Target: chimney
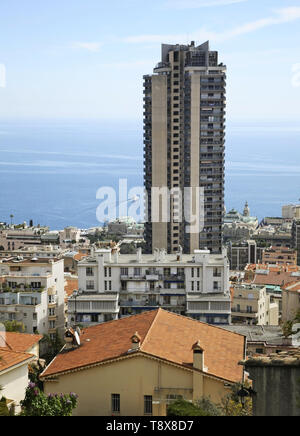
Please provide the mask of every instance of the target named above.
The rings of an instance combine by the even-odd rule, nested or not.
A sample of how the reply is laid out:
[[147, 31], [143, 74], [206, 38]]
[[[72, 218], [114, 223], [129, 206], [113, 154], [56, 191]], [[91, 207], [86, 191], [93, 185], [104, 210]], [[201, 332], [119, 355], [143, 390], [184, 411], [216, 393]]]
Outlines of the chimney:
[[192, 347], [193, 353], [193, 366], [194, 368], [199, 370], [204, 371], [204, 349], [201, 347], [199, 339]]
[[117, 250], [115, 251], [113, 257], [114, 255], [114, 263], [117, 264], [118, 264], [119, 260], [119, 251]]
[[140, 348], [141, 338], [137, 331], [131, 338], [132, 348], [131, 346], [131, 351], [138, 351]]
[[74, 348], [74, 330], [70, 328], [65, 332], [64, 339], [66, 345], [65, 346], [66, 349], [69, 350]]

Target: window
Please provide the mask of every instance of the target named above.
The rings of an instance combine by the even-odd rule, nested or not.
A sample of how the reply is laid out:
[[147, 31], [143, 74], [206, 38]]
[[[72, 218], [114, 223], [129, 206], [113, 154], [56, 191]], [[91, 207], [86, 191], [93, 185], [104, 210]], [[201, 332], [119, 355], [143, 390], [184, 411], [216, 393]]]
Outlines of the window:
[[144, 414], [147, 415], [152, 415], [152, 396], [144, 396]]
[[89, 267], [87, 267], [86, 270], [86, 276], [93, 276], [94, 275], [93, 270], [93, 268]]
[[140, 276], [141, 274], [141, 268], [134, 268], [134, 276]]
[[171, 303], [171, 299], [170, 296], [164, 296], [163, 299], [163, 304], [168, 305], [172, 304]]
[[120, 413], [120, 394], [112, 394], [111, 398], [112, 404], [112, 413]]
[[121, 276], [128, 276], [128, 268], [121, 268]]
[[94, 290], [94, 281], [88, 281], [87, 280], [86, 285], [87, 290]]

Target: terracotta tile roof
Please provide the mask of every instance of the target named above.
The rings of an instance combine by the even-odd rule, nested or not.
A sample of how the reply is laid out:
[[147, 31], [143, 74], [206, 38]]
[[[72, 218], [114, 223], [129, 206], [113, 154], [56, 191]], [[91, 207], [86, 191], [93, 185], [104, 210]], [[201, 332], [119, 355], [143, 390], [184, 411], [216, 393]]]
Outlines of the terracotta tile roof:
[[27, 334], [23, 333], [5, 332], [0, 332], [0, 347], [9, 349], [16, 352], [28, 352], [36, 344], [44, 337], [41, 335]]
[[279, 274], [276, 272], [270, 272], [268, 275], [256, 274], [254, 280], [252, 280], [253, 285], [254, 284], [261, 285], [276, 285], [281, 286], [291, 282], [295, 281], [295, 277], [291, 276], [291, 273], [287, 272], [280, 272]]
[[122, 319], [101, 324], [83, 330], [81, 336], [81, 346], [71, 351], [63, 351], [53, 360], [43, 373], [42, 377], [52, 376], [67, 371], [103, 362], [112, 359], [128, 355], [128, 350], [132, 348], [131, 337], [137, 331], [141, 339], [140, 351], [165, 360], [187, 367], [192, 367], [193, 357], [192, 345], [199, 340], [205, 351], [205, 365], [208, 369], [208, 373], [229, 381], [241, 381], [243, 370], [238, 362], [244, 358], [244, 349], [245, 337], [225, 330], [221, 328], [213, 326], [159, 309]]
[[292, 292], [296, 292], [300, 291], [300, 282], [299, 280], [297, 281], [291, 282], [285, 285], [282, 289], [288, 290], [288, 291]]
[[78, 289], [78, 279], [70, 278], [65, 280], [65, 293], [67, 296], [68, 297], [72, 295], [74, 291]]
[[246, 271], [250, 271], [263, 270], [268, 270], [274, 272], [282, 271], [283, 272], [296, 272], [300, 270], [300, 268], [296, 265], [281, 265], [269, 264], [265, 264], [261, 263], [263, 264], [248, 264], [245, 269]]
[[1, 348], [0, 346], [0, 373], [5, 370], [10, 368], [23, 362], [29, 361], [34, 358], [33, 354], [17, 352], [9, 350], [6, 348]]
[[83, 258], [88, 256], [87, 254], [83, 253], [77, 253], [74, 257], [73, 256], [74, 260], [79, 261]]

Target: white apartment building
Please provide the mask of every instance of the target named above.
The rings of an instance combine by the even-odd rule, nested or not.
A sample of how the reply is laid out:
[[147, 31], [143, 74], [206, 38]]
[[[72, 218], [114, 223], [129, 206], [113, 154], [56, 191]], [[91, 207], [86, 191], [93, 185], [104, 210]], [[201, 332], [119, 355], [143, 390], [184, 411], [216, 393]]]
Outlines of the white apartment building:
[[0, 259], [0, 322], [15, 320], [24, 324], [26, 333], [31, 333], [48, 334], [54, 338], [57, 329], [62, 336], [65, 329], [64, 296], [64, 264], [63, 259], [45, 259], [34, 257], [30, 259], [25, 259], [20, 257], [12, 259]]
[[182, 315], [186, 315], [195, 319], [213, 324], [230, 324], [231, 307], [229, 285], [229, 265], [225, 253], [217, 255], [205, 250], [195, 250], [194, 255], [181, 253], [173, 254], [166, 254], [165, 250], [157, 250], [152, 254], [143, 256], [140, 248], [135, 255], [121, 255], [108, 249], [96, 251], [93, 255], [82, 260], [78, 265], [78, 292], [68, 299], [68, 322], [70, 326], [77, 324], [87, 326], [158, 308], [159, 307]]

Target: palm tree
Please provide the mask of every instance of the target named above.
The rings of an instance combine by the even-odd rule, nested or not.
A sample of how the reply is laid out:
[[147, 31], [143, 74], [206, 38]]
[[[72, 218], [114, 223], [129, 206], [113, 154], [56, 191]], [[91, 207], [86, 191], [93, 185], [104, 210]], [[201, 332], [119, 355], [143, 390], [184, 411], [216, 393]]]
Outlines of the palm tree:
[[13, 224], [13, 220], [14, 216], [13, 214], [10, 215], [11, 221], [11, 226]]

